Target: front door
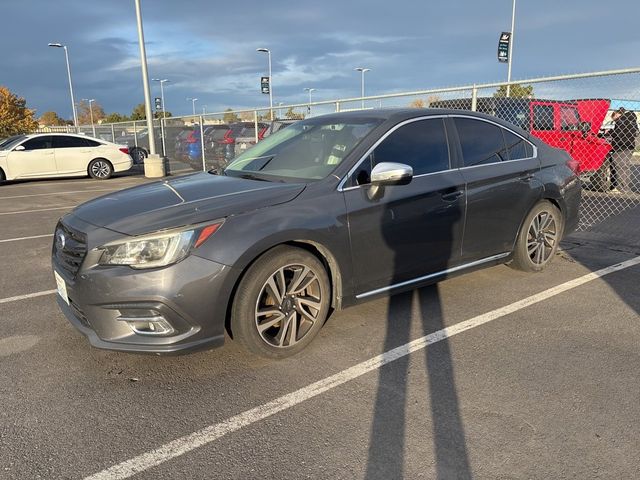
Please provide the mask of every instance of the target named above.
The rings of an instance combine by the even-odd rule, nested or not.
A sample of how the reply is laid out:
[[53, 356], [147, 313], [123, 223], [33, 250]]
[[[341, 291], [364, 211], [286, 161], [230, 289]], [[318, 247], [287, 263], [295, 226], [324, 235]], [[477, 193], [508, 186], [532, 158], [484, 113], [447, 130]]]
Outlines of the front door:
[[[380, 288], [412, 280], [428, 274], [442, 271], [459, 263], [464, 216], [465, 197], [463, 180], [459, 170], [451, 168], [444, 118], [415, 119], [396, 128], [368, 155], [348, 180], [344, 192], [349, 224], [356, 294], [362, 294]], [[403, 163], [413, 168], [414, 178], [410, 184], [385, 187], [382, 196], [370, 199], [369, 179], [372, 167], [381, 162]]]
[[25, 149], [16, 150], [17, 147], [7, 155], [7, 163], [11, 178], [25, 178], [39, 176], [55, 175], [57, 173], [53, 146], [52, 143], [52, 136], [45, 135], [32, 138], [19, 145]]

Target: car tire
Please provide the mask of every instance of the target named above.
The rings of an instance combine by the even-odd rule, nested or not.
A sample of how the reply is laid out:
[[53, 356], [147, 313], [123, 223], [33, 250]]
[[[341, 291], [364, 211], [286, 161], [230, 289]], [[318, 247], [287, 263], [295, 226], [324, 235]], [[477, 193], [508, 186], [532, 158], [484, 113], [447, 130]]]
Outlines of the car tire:
[[529, 213], [526, 217], [517, 238], [510, 266], [516, 269], [529, 272], [539, 272], [545, 269], [555, 255], [564, 231], [564, 221], [561, 211], [549, 201], [544, 200], [538, 203]]
[[306, 347], [318, 333], [327, 318], [331, 303], [331, 290], [328, 275], [324, 266], [315, 256], [303, 249], [279, 245], [263, 255], [248, 269], [240, 283], [233, 300], [231, 315], [231, 330], [234, 340], [238, 340], [246, 349], [257, 355], [274, 359], [285, 358], [296, 354]]
[[3, 170], [0, 167], [0, 183], [2, 183], [6, 181], [6, 176]]
[[94, 179], [103, 180], [109, 179], [113, 173], [113, 167], [111, 163], [107, 160], [103, 158], [93, 159], [89, 164], [88, 169], [89, 176]]
[[606, 159], [597, 171], [594, 172], [590, 180], [591, 184], [596, 191], [603, 192], [608, 192], [612, 187], [612, 165], [610, 160]]
[[144, 164], [145, 158], [147, 158], [147, 152], [143, 149], [139, 147], [134, 147], [130, 149], [130, 155], [133, 161], [136, 165]]

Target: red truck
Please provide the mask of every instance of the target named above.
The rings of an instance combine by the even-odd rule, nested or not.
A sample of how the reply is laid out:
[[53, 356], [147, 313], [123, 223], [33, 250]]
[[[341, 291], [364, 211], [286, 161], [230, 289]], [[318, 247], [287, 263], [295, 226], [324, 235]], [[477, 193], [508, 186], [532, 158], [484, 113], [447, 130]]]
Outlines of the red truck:
[[[609, 156], [612, 147], [607, 140], [597, 135], [610, 106], [610, 99], [587, 99], [563, 101], [519, 98], [483, 97], [477, 99], [476, 111], [492, 115], [512, 123], [529, 132], [554, 147], [564, 149], [577, 161], [582, 180], [589, 181], [590, 186], [596, 190], [607, 191], [611, 188], [611, 164]], [[431, 102], [430, 107], [438, 108], [471, 109], [471, 98]]]

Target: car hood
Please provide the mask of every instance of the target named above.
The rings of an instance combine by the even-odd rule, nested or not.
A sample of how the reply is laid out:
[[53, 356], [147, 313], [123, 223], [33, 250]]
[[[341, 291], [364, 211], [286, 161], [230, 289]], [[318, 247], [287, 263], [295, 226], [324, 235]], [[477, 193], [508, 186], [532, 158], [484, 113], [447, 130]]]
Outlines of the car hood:
[[200, 223], [232, 215], [291, 201], [304, 190], [305, 185], [267, 182], [200, 173], [169, 180], [160, 181], [123, 190], [94, 199], [75, 208], [71, 213], [86, 222], [128, 235], [138, 235], [165, 229]]

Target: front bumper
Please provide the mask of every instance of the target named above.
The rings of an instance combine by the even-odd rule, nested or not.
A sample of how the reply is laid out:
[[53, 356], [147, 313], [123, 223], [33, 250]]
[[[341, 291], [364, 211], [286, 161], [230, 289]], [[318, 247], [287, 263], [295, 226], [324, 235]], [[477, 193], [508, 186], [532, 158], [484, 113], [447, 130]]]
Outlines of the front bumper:
[[[224, 336], [227, 307], [231, 292], [234, 272], [231, 267], [192, 255], [177, 264], [162, 268], [143, 270], [136, 270], [126, 266], [97, 266], [89, 251], [76, 275], [72, 275], [53, 260], [53, 268], [64, 280], [67, 292], [68, 304], [57, 294], [57, 301], [62, 311], [76, 329], [86, 336], [92, 345], [99, 348], [129, 352], [166, 354], [192, 351], [220, 346], [224, 343]], [[153, 315], [163, 317], [171, 326], [173, 331], [167, 335], [140, 334], [135, 332], [131, 323], [120, 319], [135, 317], [143, 321]], [[91, 239], [92, 233], [88, 232], [87, 237]]]

